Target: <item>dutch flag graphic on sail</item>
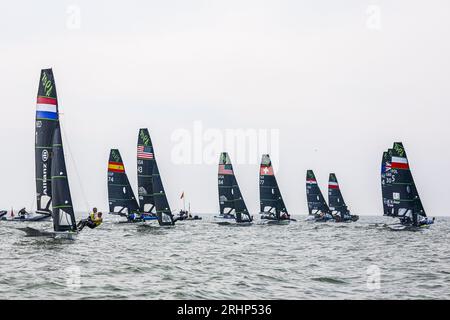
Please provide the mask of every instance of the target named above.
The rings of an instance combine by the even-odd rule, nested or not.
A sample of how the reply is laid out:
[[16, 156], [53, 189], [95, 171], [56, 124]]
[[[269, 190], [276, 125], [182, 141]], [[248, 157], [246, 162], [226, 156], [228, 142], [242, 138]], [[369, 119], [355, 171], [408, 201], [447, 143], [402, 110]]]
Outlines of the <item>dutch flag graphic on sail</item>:
[[38, 119], [51, 120], [57, 120], [58, 118], [57, 107], [57, 101], [55, 98], [45, 97], [38, 96], [37, 99], [36, 114], [36, 118]]

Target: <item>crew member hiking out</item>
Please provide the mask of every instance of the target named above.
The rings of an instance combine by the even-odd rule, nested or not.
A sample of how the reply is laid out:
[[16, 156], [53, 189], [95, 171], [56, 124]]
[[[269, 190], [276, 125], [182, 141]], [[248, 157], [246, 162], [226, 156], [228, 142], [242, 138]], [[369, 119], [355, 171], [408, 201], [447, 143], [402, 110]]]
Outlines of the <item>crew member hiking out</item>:
[[93, 210], [92, 212], [87, 219], [83, 219], [78, 223], [77, 227], [78, 231], [80, 231], [86, 226], [87, 226], [91, 229], [93, 229], [99, 226], [102, 222], [103, 221], [101, 212], [97, 212], [97, 208], [93, 208]]

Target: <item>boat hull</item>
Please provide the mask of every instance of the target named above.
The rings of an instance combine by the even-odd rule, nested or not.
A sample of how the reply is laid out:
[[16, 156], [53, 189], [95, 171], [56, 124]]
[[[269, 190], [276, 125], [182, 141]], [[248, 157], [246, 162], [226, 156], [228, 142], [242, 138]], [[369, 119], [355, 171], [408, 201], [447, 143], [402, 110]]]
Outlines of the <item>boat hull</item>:
[[251, 221], [247, 222], [238, 222], [234, 219], [236, 218], [227, 218], [219, 216], [214, 216], [214, 222], [220, 225], [237, 225], [244, 226], [251, 225], [252, 223]]
[[17, 222], [36, 222], [49, 221], [51, 220], [51, 216], [49, 215], [43, 215], [37, 214], [29, 217], [24, 218], [16, 217], [10, 218], [12, 217], [6, 217], [6, 215], [0, 216], [0, 220], [2, 221]]
[[48, 238], [63, 239], [67, 239], [74, 240], [78, 234], [78, 232], [71, 232], [73, 231], [64, 232], [48, 231], [35, 229], [30, 227], [25, 227], [27, 228], [17, 228], [20, 230], [25, 232], [26, 233], [26, 237], [41, 237]]
[[285, 219], [281, 220], [269, 219], [261, 219], [260, 223], [266, 225], [286, 225], [290, 224], [291, 220]]

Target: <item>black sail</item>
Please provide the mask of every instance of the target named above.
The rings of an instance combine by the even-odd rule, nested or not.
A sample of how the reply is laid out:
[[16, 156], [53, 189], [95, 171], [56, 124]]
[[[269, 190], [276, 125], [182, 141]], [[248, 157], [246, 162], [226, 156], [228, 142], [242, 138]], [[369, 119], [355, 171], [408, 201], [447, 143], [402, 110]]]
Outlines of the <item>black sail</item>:
[[56, 126], [53, 139], [52, 150], [53, 156], [51, 170], [52, 200], [52, 215], [54, 230], [58, 232], [65, 231], [76, 231], [76, 223], [69, 185], [64, 154], [60, 128]]
[[36, 185], [37, 207], [37, 212], [51, 214], [51, 207], [52, 194], [51, 179], [52, 147], [53, 136], [55, 128], [59, 125], [58, 106], [55, 82], [52, 69], [43, 69], [41, 72], [37, 96], [35, 134], [35, 173]]
[[261, 213], [274, 214], [278, 220], [281, 214], [288, 213], [275, 177], [269, 154], [262, 155], [262, 158], [260, 168], [260, 209]]
[[233, 187], [235, 179], [232, 165], [229, 157], [227, 153], [222, 153], [220, 157], [219, 163], [218, 178], [218, 189], [219, 197], [220, 215], [231, 214], [235, 208], [235, 204], [233, 194]]
[[326, 203], [318, 184], [314, 174], [312, 170], [307, 170], [306, 181], [306, 191], [309, 214], [311, 215], [313, 214], [324, 213], [329, 213], [329, 209]]
[[153, 174], [152, 174], [154, 194], [153, 194], [159, 225], [174, 225], [173, 215], [170, 208], [165, 192], [157, 164], [155, 163], [153, 167]]
[[156, 162], [152, 142], [147, 128], [143, 128], [139, 130], [137, 146], [137, 165], [138, 187], [138, 192], [140, 212], [151, 213], [156, 213], [155, 204], [153, 194], [153, 182], [152, 178], [153, 168]]
[[125, 169], [119, 150], [111, 148], [108, 165], [108, 189], [109, 209], [111, 213], [126, 214], [139, 211], [139, 206], [135, 197], [127, 176]]
[[381, 168], [381, 185], [383, 205], [383, 209], [384, 215], [389, 216], [393, 215], [393, 206], [391, 186], [392, 184], [392, 175], [391, 164], [392, 148], [383, 153]]
[[409, 164], [405, 150], [401, 142], [395, 142], [392, 151], [391, 164], [392, 178], [392, 182], [390, 189], [393, 205], [393, 211], [392, 216], [396, 216], [401, 217], [406, 215], [408, 216], [414, 213], [425, 217], [426, 215], [410, 170]]
[[341, 193], [340, 187], [335, 174], [334, 173], [330, 173], [329, 177], [328, 190], [328, 202], [329, 208], [333, 213], [337, 213], [341, 215], [347, 214], [350, 212], [349, 211]]
[[224, 152], [221, 154], [219, 162], [218, 181], [220, 215], [231, 213], [234, 209], [235, 218], [237, 222], [251, 222], [252, 218], [249, 213], [244, 200], [238, 184], [234, 174], [233, 168], [228, 154]]

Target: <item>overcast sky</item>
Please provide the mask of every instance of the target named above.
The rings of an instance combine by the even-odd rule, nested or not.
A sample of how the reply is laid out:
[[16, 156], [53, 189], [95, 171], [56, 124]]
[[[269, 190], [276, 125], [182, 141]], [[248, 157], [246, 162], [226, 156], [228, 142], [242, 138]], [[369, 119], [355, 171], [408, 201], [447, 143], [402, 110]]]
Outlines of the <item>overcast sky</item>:
[[[447, 205], [450, 157], [449, 106], [450, 98], [450, 2], [446, 1], [377, 0], [317, 1], [212, 0], [120, 1], [29, 1], [0, 2], [0, 24], [1, 162], [0, 208], [31, 207], [35, 201], [34, 168], [34, 129], [35, 105], [40, 69], [53, 67], [58, 92], [70, 182], [76, 211], [86, 210], [87, 205], [107, 209], [106, 169], [110, 148], [120, 148], [131, 183], [136, 193], [136, 145], [138, 128], [149, 127], [163, 181], [172, 209], [181, 208], [180, 194], [184, 190], [194, 212], [218, 212], [217, 165], [220, 150], [230, 143], [225, 132], [239, 134], [239, 129], [248, 129], [259, 136], [256, 149], [229, 148], [236, 175], [248, 207], [255, 215], [259, 210], [259, 161], [261, 153], [270, 152], [276, 164], [277, 178], [288, 209], [293, 214], [306, 214], [305, 177], [306, 169], [313, 169], [325, 194], [329, 172], [335, 172], [346, 200], [354, 214], [382, 214], [380, 183], [380, 164], [382, 153], [396, 140], [404, 143], [423, 203], [429, 215], [450, 215]], [[180, 148], [180, 133], [192, 140], [191, 157], [181, 159], [174, 156]]]

